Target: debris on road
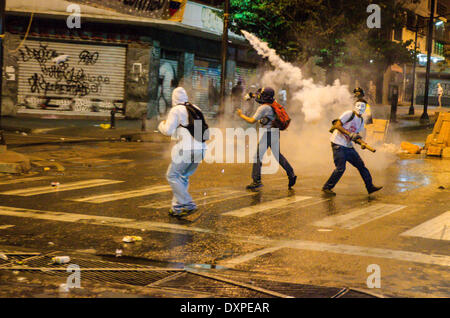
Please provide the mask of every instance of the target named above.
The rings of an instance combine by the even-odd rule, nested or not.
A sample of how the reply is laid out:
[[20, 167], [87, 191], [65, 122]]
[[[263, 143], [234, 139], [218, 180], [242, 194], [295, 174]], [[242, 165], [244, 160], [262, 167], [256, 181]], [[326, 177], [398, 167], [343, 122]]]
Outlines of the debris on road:
[[49, 171], [51, 169], [48, 167], [44, 167], [43, 171], [44, 170], [45, 171]]
[[66, 264], [70, 262], [70, 257], [68, 256], [56, 256], [58, 257], [53, 257], [52, 259], [52, 263], [50, 264]]
[[124, 237], [123, 237], [122, 241], [126, 243], [131, 243], [139, 241], [142, 241], [142, 237], [138, 236], [126, 236]]
[[0, 253], [0, 259], [7, 261], [8, 259], [7, 255], [6, 255], [2, 253]]
[[52, 182], [51, 185], [53, 187], [57, 187], [61, 184], [58, 182]]
[[67, 293], [69, 292], [69, 288], [67, 284], [63, 283], [64, 284], [60, 284], [59, 287], [59, 292], [63, 293]]
[[401, 146], [401, 149], [406, 151], [411, 154], [419, 154], [421, 150], [421, 147], [417, 145], [407, 142], [402, 142], [400, 146]]
[[52, 242], [48, 242], [49, 247], [50, 246], [54, 246], [56, 244]]
[[123, 252], [121, 249], [116, 249], [115, 254], [116, 257], [121, 257]]
[[109, 124], [100, 124], [100, 127], [104, 129], [110, 129], [111, 127], [111, 125]]

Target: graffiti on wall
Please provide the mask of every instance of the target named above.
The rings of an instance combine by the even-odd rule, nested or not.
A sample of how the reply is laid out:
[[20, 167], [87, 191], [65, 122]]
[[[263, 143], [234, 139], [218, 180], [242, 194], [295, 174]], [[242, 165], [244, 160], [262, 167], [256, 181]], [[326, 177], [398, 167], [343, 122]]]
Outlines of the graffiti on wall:
[[86, 111], [106, 111], [114, 107], [114, 101], [103, 96], [112, 91], [110, 76], [104, 71], [108, 68], [103, 64], [98, 70], [95, 65], [102, 59], [102, 54], [94, 49], [80, 49], [70, 53], [52, 48], [49, 43], [40, 43], [36, 45], [26, 45], [18, 50], [19, 72], [22, 71], [22, 79], [21, 90], [26, 92], [22, 102], [28, 108], [37, 108], [61, 110]]
[[158, 111], [160, 115], [164, 114], [170, 109], [172, 101], [171, 100], [172, 91], [178, 86], [177, 79], [177, 74], [176, 70], [177, 66], [177, 61], [161, 60], [161, 64], [159, 70], [158, 95], [157, 99]]

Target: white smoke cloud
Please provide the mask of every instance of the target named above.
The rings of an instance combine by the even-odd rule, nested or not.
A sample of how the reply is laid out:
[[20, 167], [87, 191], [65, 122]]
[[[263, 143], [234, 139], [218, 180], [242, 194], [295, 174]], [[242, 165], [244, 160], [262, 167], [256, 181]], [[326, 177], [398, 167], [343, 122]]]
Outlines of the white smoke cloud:
[[322, 85], [313, 81], [313, 79], [304, 78], [301, 69], [295, 66], [279, 57], [274, 49], [270, 48], [266, 42], [262, 41], [252, 34], [244, 30], [240, 30], [260, 56], [267, 59], [275, 70], [266, 72], [261, 79], [262, 85], [280, 87], [287, 86], [291, 94], [291, 105], [301, 105], [301, 110], [305, 117], [305, 122], [312, 122], [320, 120], [327, 109], [334, 109], [352, 106], [352, 97], [347, 86], [340, 84], [339, 80], [336, 80], [333, 85]]

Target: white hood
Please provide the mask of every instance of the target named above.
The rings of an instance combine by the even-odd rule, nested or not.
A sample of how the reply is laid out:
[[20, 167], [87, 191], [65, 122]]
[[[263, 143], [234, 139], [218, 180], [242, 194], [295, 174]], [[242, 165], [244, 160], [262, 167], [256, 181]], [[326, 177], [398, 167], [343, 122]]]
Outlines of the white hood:
[[187, 102], [188, 102], [188, 97], [186, 92], [184, 88], [182, 87], [176, 87], [172, 93], [172, 107], [177, 106], [175, 105], [183, 104]]

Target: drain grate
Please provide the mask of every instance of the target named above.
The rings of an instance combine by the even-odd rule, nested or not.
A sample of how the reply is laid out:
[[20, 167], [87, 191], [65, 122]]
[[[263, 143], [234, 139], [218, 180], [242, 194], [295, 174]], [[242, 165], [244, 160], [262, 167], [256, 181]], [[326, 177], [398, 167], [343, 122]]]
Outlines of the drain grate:
[[3, 254], [7, 256], [8, 258], [7, 260], [1, 259], [0, 260], [0, 267], [2, 267], [15, 264], [22, 264], [25, 260], [41, 255], [40, 253], [31, 253], [11, 252], [0, 252]]
[[71, 259], [70, 263], [62, 265], [56, 264], [51, 264], [51, 258], [57, 255], [68, 255], [65, 253], [53, 252], [48, 254], [32, 253], [5, 253], [8, 257], [8, 261], [0, 260], [0, 270], [13, 270], [28, 273], [38, 273], [56, 277], [67, 277], [73, 273], [67, 271], [67, 266], [74, 263], [80, 267], [81, 279], [96, 282], [121, 284], [161, 289], [166, 289], [182, 293], [187, 292], [208, 297], [243, 298], [271, 298], [275, 297], [282, 298], [288, 297], [301, 298], [328, 298], [332, 297], [341, 298], [375, 298], [377, 297], [356, 290], [299, 284], [253, 279], [249, 282], [242, 282], [207, 273], [182, 269], [171, 269], [119, 262], [100, 260], [93, 256], [88, 258], [77, 255], [70, 255]]

